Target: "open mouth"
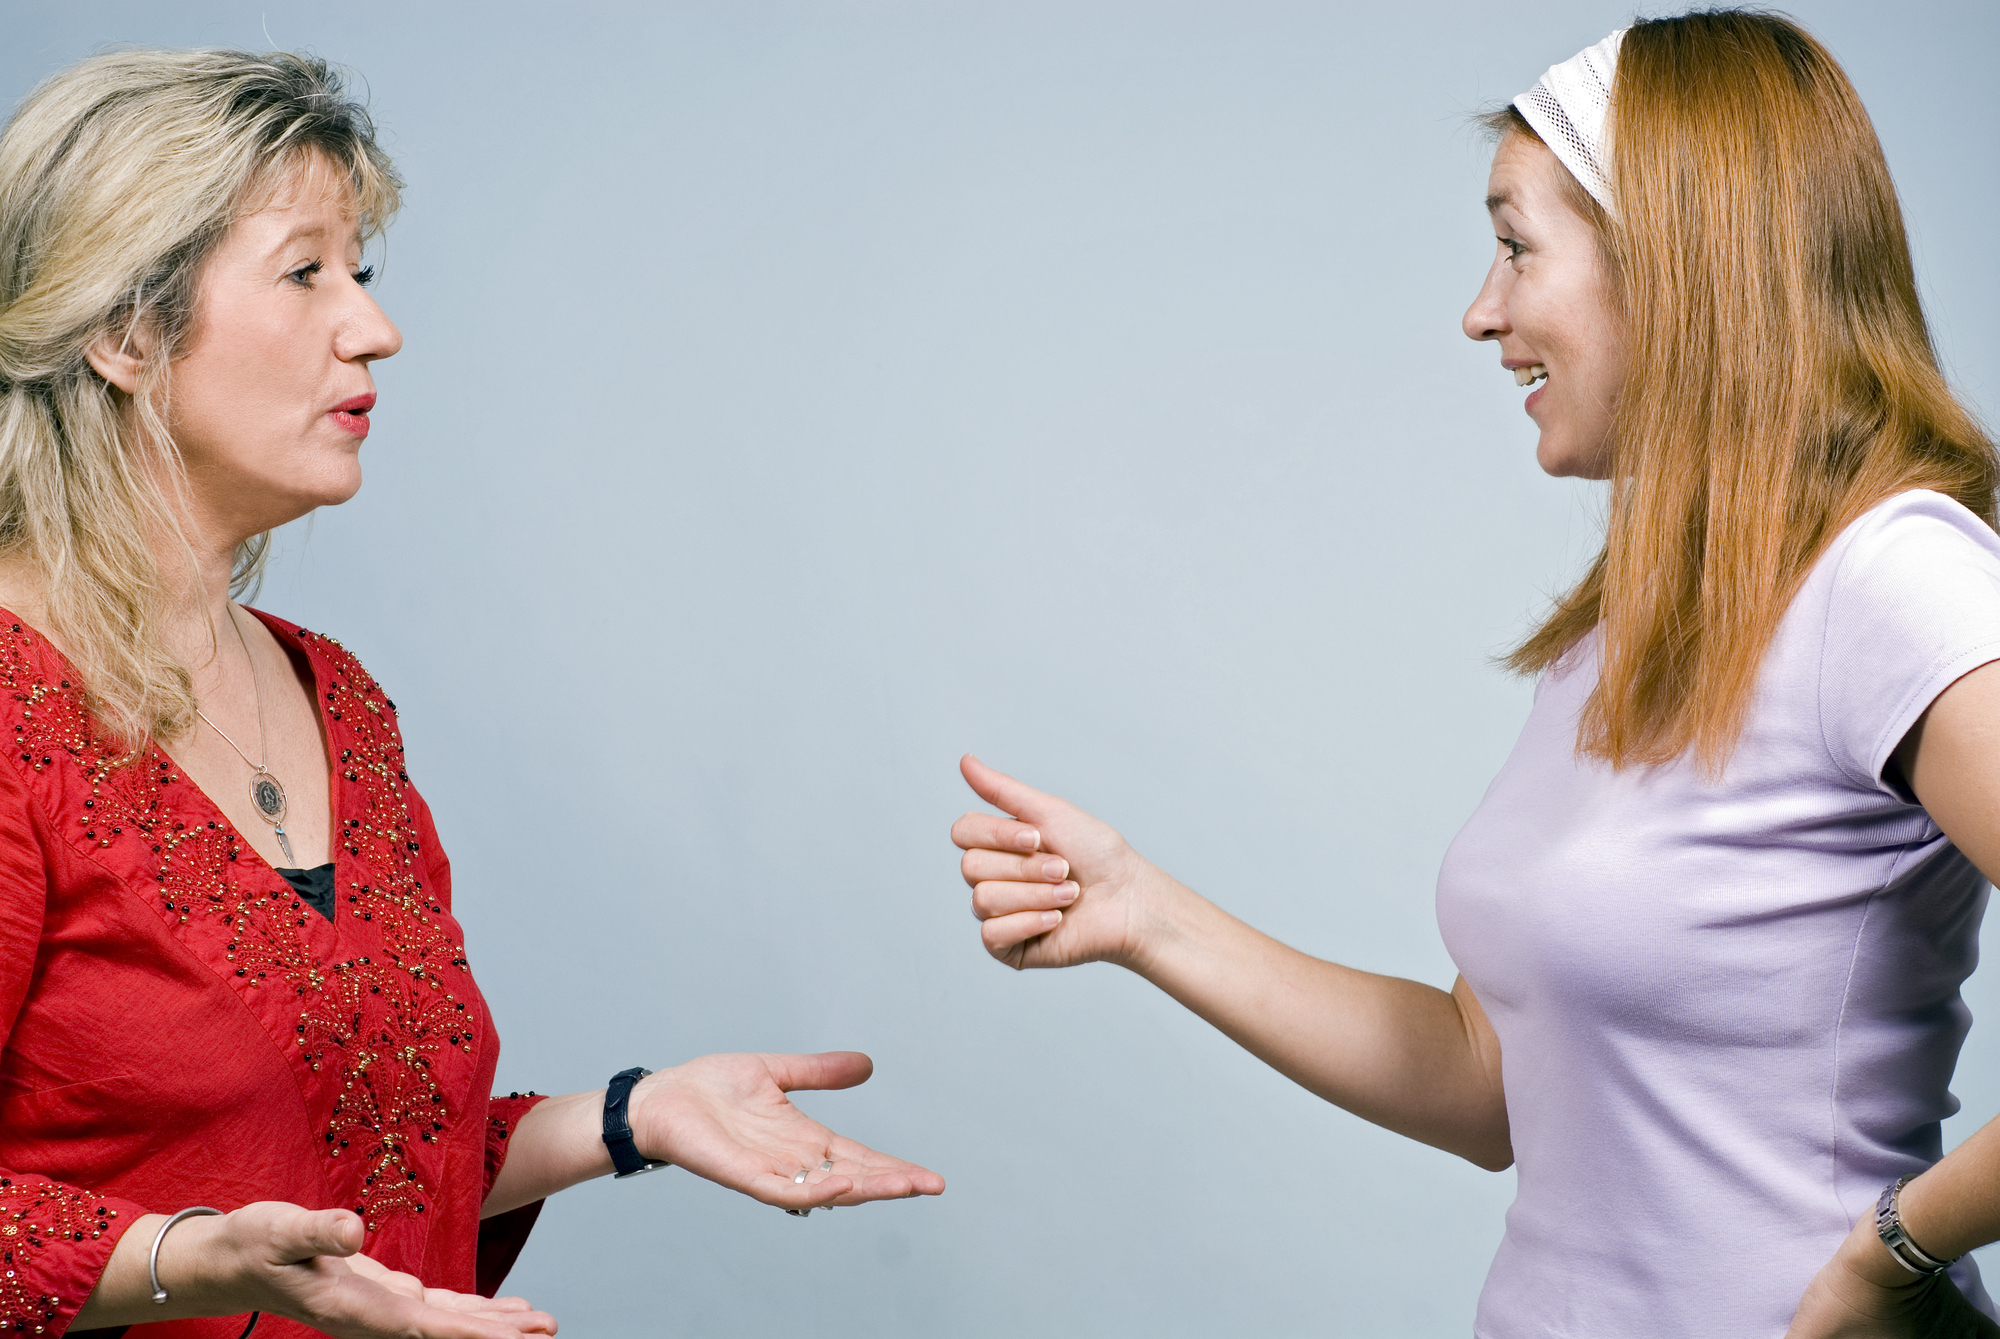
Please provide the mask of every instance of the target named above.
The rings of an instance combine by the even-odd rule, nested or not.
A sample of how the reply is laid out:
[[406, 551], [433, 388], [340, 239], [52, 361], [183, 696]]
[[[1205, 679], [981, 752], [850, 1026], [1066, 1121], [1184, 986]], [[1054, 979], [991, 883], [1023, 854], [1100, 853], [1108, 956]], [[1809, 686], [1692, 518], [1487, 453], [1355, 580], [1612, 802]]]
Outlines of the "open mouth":
[[1548, 370], [1544, 364], [1538, 363], [1513, 369], [1516, 385], [1524, 388], [1548, 377]]
[[376, 397], [372, 393], [354, 397], [336, 406], [330, 411], [330, 415], [342, 428], [358, 437], [365, 437], [369, 429], [368, 415], [374, 406]]

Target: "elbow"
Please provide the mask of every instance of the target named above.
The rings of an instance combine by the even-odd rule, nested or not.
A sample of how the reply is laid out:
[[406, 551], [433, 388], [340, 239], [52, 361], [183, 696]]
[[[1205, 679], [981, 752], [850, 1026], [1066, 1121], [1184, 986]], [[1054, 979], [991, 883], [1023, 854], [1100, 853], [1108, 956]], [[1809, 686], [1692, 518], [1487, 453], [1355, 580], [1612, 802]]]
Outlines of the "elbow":
[[1466, 1131], [1460, 1139], [1447, 1146], [1450, 1151], [1483, 1170], [1496, 1173], [1507, 1170], [1515, 1164], [1510, 1132], [1503, 1123], [1496, 1129], [1490, 1126], [1476, 1131]]
[[1462, 1129], [1449, 1133], [1434, 1133], [1428, 1137], [1415, 1135], [1420, 1141], [1461, 1158], [1484, 1170], [1498, 1173], [1515, 1165], [1510, 1135], [1504, 1130], [1496, 1133], [1487, 1130], [1471, 1131]]

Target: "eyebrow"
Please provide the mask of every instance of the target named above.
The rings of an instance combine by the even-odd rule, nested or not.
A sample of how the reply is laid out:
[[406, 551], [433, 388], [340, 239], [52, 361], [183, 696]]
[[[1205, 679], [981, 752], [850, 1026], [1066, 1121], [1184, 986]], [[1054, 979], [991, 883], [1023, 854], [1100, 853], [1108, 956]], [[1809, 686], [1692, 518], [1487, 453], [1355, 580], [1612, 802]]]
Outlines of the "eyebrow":
[[[275, 258], [300, 241], [325, 240], [334, 231], [318, 223], [301, 222], [289, 230], [269, 248], [269, 257]], [[342, 240], [358, 238], [359, 231], [358, 226], [349, 230], [350, 237]]]
[[328, 230], [321, 224], [301, 222], [290, 229], [270, 247], [270, 252], [274, 254], [285, 251], [298, 241], [325, 237]]
[[1511, 193], [1504, 190], [1485, 196], [1485, 207], [1490, 214], [1503, 206], [1513, 204], [1513, 199]]

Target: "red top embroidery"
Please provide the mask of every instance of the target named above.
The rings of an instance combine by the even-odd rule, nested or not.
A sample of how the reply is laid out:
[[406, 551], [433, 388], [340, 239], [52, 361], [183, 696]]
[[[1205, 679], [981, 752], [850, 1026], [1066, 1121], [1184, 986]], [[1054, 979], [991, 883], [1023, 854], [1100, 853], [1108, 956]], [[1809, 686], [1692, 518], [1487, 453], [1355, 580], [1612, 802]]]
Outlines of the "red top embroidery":
[[[83, 1302], [124, 1226], [140, 1214], [203, 1203], [227, 1210], [263, 1198], [358, 1211], [368, 1226], [368, 1255], [437, 1286], [473, 1290], [481, 1202], [505, 1155], [505, 1132], [535, 1098], [490, 1098], [498, 1043], [450, 910], [449, 869], [423, 802], [409, 782], [392, 702], [339, 644], [260, 613], [266, 624], [310, 663], [331, 753], [337, 913], [332, 924], [309, 908], [157, 747], [121, 767], [86, 711], [67, 663], [44, 639], [0, 612], [0, 745], [10, 741], [12, 766], [0, 764], [0, 1163], [0, 1315], [0, 1332], [60, 1334]], [[231, 1335], [243, 1329], [241, 1319], [143, 1326], [150, 1335]], [[258, 1336], [311, 1333], [267, 1316]]]

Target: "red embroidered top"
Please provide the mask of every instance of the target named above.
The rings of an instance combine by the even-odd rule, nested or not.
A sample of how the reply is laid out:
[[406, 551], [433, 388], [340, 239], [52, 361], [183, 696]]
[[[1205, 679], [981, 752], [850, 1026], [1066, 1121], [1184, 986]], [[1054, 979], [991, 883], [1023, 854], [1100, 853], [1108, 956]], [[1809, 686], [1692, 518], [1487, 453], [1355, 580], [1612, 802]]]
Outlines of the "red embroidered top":
[[[490, 1097], [499, 1045], [450, 910], [449, 865], [406, 770], [393, 705], [351, 655], [333, 641], [260, 613], [275, 634], [309, 661], [330, 753], [336, 896], [333, 922], [306, 905], [159, 748], [121, 766], [82, 703], [74, 672], [48, 641], [0, 610], [0, 957], [0, 1333], [62, 1334], [88, 1295], [123, 1229], [141, 1214], [204, 1204], [227, 1210], [261, 1199], [356, 1210], [367, 1223], [367, 1255], [436, 1286], [474, 1290], [482, 1203], [504, 1157], [507, 1129], [535, 1099]], [[496, 1285], [538, 1205], [488, 1223]], [[146, 1336], [235, 1339], [246, 1323], [242, 1317], [138, 1326]], [[263, 1317], [258, 1339], [313, 1333], [292, 1321]]]

